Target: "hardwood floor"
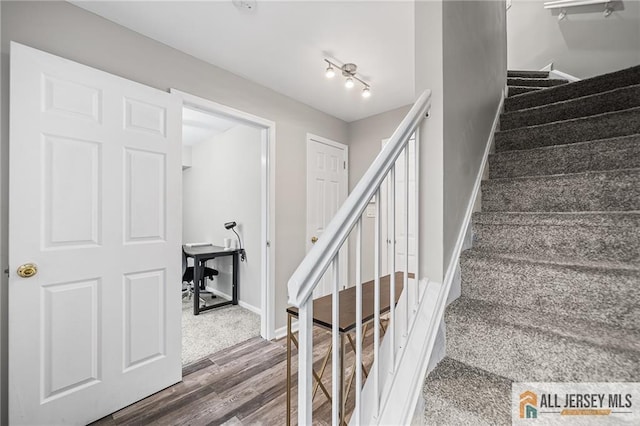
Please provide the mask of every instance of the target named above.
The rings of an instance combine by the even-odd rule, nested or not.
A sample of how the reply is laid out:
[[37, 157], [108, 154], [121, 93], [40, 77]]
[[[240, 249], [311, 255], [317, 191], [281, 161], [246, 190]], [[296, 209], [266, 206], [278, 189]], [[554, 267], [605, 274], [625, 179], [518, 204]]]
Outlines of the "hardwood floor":
[[[286, 425], [286, 339], [270, 342], [257, 337], [186, 366], [183, 370], [183, 381], [93, 423], [96, 426], [119, 425], [252, 425], [256, 424], [271, 425]], [[330, 345], [330, 333], [315, 326], [314, 333], [314, 365], [317, 372], [320, 368], [325, 354]], [[323, 425], [331, 424], [331, 404], [319, 389], [314, 400], [314, 424]], [[297, 352], [293, 346], [292, 366], [292, 423], [296, 423], [297, 373]], [[364, 342], [365, 364], [368, 371], [371, 360], [372, 333], [369, 329]], [[354, 355], [347, 342], [345, 382], [349, 377], [352, 368]], [[331, 392], [331, 364], [330, 360], [322, 382]], [[347, 413], [351, 413], [354, 405], [355, 379], [347, 401]]]

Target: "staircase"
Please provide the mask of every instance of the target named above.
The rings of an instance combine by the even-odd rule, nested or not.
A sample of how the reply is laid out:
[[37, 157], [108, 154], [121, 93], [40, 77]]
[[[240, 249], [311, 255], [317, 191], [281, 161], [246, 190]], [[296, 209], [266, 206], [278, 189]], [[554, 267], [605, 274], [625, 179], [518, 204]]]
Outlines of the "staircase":
[[550, 79], [546, 73], [521, 71], [508, 73], [509, 93], [495, 138], [495, 153], [489, 157], [489, 179], [482, 183], [482, 211], [473, 216], [474, 245], [461, 255], [462, 296], [448, 306], [445, 314], [447, 355], [428, 376], [424, 387], [426, 424], [443, 425], [511, 424], [511, 382], [611, 382], [640, 381], [640, 184], [640, 66], [572, 83]]

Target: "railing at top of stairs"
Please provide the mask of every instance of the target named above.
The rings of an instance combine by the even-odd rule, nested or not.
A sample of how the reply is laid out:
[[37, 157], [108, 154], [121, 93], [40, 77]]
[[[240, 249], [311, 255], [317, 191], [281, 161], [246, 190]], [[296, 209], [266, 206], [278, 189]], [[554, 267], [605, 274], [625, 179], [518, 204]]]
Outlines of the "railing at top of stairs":
[[[367, 377], [373, 381], [373, 417], [377, 416], [381, 403], [380, 367], [381, 363], [380, 308], [381, 187], [388, 176], [389, 200], [396, 200], [396, 162], [403, 152], [408, 152], [409, 143], [414, 134], [414, 164], [409, 165], [409, 155], [404, 155], [403, 174], [403, 213], [404, 235], [409, 235], [410, 209], [409, 198], [414, 197], [414, 235], [419, 235], [418, 222], [419, 126], [428, 114], [431, 102], [431, 90], [426, 90], [420, 96], [379, 154], [327, 226], [322, 238], [315, 244], [293, 274], [288, 283], [289, 303], [298, 308], [298, 423], [303, 426], [312, 424], [313, 366], [313, 292], [331, 264], [332, 288], [332, 394], [341, 396], [332, 398], [332, 424], [341, 424], [345, 422], [346, 412], [341, 400], [343, 389], [338, 377], [341, 359], [339, 351], [339, 267], [339, 251], [355, 228], [356, 252], [355, 277], [356, 292], [355, 385], [355, 407], [352, 418], [359, 425], [362, 414], [362, 361], [363, 357], [362, 338], [363, 327], [362, 308], [362, 216], [371, 199], [376, 196], [376, 207], [374, 239], [374, 320], [373, 365]], [[409, 255], [404, 255], [403, 276], [403, 290], [397, 306], [391, 303], [385, 340], [389, 339], [386, 356], [392, 373], [404, 347], [402, 341], [406, 338], [412, 319], [411, 306], [416, 306], [421, 296], [419, 286], [417, 237], [413, 246], [416, 262], [414, 267], [413, 292], [409, 287]], [[389, 211], [389, 237], [382, 244], [389, 244], [389, 253], [396, 253], [396, 203], [391, 201]], [[396, 260], [394, 255], [389, 257], [390, 285], [389, 301], [396, 300], [395, 290]], [[414, 171], [415, 186], [410, 192], [409, 175], [411, 167]], [[409, 238], [404, 238], [404, 253], [410, 253]]]

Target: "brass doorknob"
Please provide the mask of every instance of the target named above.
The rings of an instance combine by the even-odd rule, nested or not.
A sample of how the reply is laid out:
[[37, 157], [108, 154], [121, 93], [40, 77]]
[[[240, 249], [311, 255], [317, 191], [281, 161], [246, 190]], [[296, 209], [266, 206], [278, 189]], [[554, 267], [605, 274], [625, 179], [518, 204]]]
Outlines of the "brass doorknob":
[[37, 274], [38, 268], [37, 270], [37, 265], [32, 263], [27, 263], [18, 267], [17, 272], [17, 274], [21, 277], [25, 278], [29, 278]]
[[315, 236], [314, 235], [311, 239], [311, 241], [314, 245], [318, 240], [319, 239]]

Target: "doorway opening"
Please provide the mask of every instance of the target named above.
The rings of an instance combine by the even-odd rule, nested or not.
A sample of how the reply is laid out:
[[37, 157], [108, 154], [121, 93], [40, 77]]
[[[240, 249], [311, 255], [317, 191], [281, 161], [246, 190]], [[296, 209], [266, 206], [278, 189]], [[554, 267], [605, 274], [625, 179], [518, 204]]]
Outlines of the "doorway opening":
[[[275, 125], [271, 122], [199, 97], [172, 90], [183, 99], [182, 131], [183, 135], [182, 158], [182, 245], [209, 245], [213, 250], [242, 249], [246, 255], [242, 261], [236, 263], [237, 285], [237, 303], [202, 311], [194, 316], [194, 306], [205, 307], [232, 300], [234, 267], [233, 256], [220, 256], [206, 262], [205, 266], [216, 271], [218, 275], [204, 279], [204, 290], [197, 299], [187, 284], [183, 282], [182, 325], [182, 366], [257, 336], [267, 339], [273, 338], [273, 273], [270, 238], [273, 216], [271, 206], [273, 177], [270, 166], [273, 162]], [[192, 259], [188, 258], [188, 266], [192, 266]], [[229, 222], [235, 222], [235, 227], [230, 227]]]

